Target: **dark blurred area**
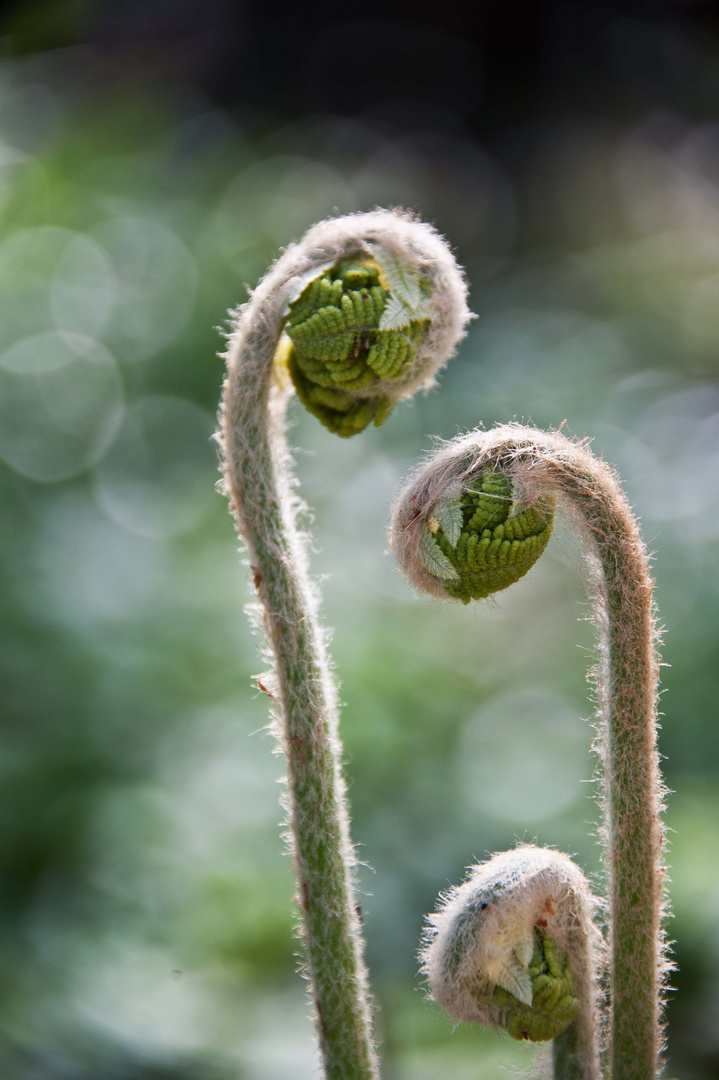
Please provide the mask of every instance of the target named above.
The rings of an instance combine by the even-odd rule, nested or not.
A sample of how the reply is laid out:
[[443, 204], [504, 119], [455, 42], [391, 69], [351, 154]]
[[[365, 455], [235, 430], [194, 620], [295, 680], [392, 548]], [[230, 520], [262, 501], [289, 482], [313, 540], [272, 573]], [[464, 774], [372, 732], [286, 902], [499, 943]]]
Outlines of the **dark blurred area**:
[[325, 608], [345, 704], [343, 727], [355, 836], [360, 846], [362, 900], [386, 1080], [494, 1079], [530, 1066], [530, 1049], [466, 1028], [455, 1031], [422, 993], [415, 957], [423, 916], [469, 862], [523, 838], [564, 848], [601, 882], [590, 754], [592, 707], [584, 678], [594, 646], [572, 539], [561, 531], [537, 569], [494, 604], [446, 608], [412, 597], [385, 555], [387, 507], [403, 473], [435, 436], [518, 417], [592, 436], [595, 449], [617, 465], [653, 552], [665, 646], [662, 750], [668, 787], [676, 970], [670, 1012], [668, 1076], [704, 1080], [719, 1076], [719, 727], [716, 714], [719, 488], [719, 6], [695, 2], [483, 2], [468, 14], [459, 3], [309, 5], [292, 10], [220, 0], [44, 1], [3, 5], [0, 83], [0, 616], [3, 722], [0, 731], [0, 1076], [9, 1080], [309, 1080], [318, 1070], [293, 941], [293, 885], [278, 826], [281, 766], [263, 729], [268, 709], [250, 679], [263, 666], [241, 608], [250, 597], [225, 501], [215, 494], [214, 417], [223, 374], [219, 328], [282, 247], [328, 213], [408, 205], [445, 232], [468, 271], [477, 321], [435, 393], [398, 409], [385, 426], [341, 445], [292, 405], [292, 438], [304, 494], [315, 513], [313, 571], [324, 576]]

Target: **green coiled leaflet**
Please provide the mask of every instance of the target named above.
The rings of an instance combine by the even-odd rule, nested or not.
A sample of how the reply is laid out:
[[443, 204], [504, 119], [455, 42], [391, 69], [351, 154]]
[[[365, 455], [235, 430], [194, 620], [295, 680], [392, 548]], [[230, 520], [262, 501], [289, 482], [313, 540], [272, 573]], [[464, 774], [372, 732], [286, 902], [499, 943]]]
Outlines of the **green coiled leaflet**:
[[524, 576], [542, 554], [551, 536], [554, 506], [548, 499], [531, 507], [517, 502], [511, 481], [501, 473], [488, 470], [473, 478], [461, 494], [437, 503], [429, 522], [422, 550], [422, 560], [427, 571], [441, 580], [448, 595], [468, 603], [473, 599], [482, 599], [509, 586]]
[[412, 318], [408, 307], [406, 325], [384, 328], [380, 325], [397, 304], [392, 292], [384, 283], [381, 267], [344, 259], [312, 281], [291, 305], [285, 330], [292, 343], [288, 359], [289, 372], [298, 395], [307, 409], [330, 431], [345, 438], [363, 431], [372, 422], [378, 426], [387, 418], [397, 398], [369, 393], [365, 396], [356, 392], [398, 376], [411, 364], [426, 320]]
[[518, 1000], [511, 992], [495, 984], [491, 994], [492, 1003], [501, 1008], [501, 1022], [513, 1039], [537, 1042], [550, 1041], [562, 1032], [577, 1017], [579, 1010], [579, 1001], [575, 994], [574, 980], [568, 958], [552, 939], [539, 928], [535, 926], [533, 955], [527, 967], [532, 987], [532, 1004], [527, 1005]]

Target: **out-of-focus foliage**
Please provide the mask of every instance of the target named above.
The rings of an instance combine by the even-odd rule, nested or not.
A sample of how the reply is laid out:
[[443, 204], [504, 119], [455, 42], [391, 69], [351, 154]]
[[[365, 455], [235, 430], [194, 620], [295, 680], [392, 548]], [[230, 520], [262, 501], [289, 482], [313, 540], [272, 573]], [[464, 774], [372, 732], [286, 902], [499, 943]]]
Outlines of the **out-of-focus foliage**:
[[5, 62], [0, 72], [0, 513], [3, 719], [0, 740], [3, 822], [0, 832], [0, 1074], [10, 1080], [310, 1079], [317, 1067], [292, 940], [292, 879], [277, 827], [282, 765], [266, 732], [267, 698], [251, 689], [251, 674], [263, 669], [241, 607], [250, 598], [225, 502], [215, 494], [214, 416], [222, 375], [217, 328], [284, 245], [329, 211], [408, 203], [447, 234], [467, 268], [478, 318], [437, 393], [397, 409], [387, 424], [343, 445], [292, 405], [298, 473], [315, 517], [314, 571], [325, 576], [325, 609], [344, 700], [343, 726], [356, 841], [360, 842], [362, 899], [387, 1077], [501, 1077], [504, 1064], [527, 1065], [527, 1052], [466, 1028], [455, 1033], [419, 990], [415, 956], [423, 915], [465, 865], [520, 838], [560, 846], [598, 873], [586, 670], [593, 648], [574, 545], [561, 528], [531, 576], [494, 602], [443, 607], [411, 596], [384, 553], [387, 506], [400, 476], [434, 435], [518, 416], [594, 436], [594, 448], [617, 464], [656, 558], [657, 599], [666, 628], [662, 748], [669, 787], [678, 996], [671, 1015], [671, 1075], [710, 1080], [719, 1060], [718, 726], [716, 704], [719, 502], [719, 127], [662, 113], [614, 125], [548, 123], [517, 138], [524, 164], [514, 172], [455, 125], [408, 130], [366, 115], [241, 123], [197, 97], [136, 91], [76, 102], [70, 57]]

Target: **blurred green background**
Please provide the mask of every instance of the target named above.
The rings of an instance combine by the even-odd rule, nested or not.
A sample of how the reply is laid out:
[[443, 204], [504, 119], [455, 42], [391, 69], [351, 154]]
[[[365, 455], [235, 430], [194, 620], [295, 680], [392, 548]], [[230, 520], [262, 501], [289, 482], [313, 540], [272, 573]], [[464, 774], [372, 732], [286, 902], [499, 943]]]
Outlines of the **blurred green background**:
[[719, 1075], [719, 731], [716, 708], [719, 499], [719, 30], [701, 4], [561, 5], [493, 4], [465, 26], [454, 11], [374, 16], [274, 21], [243, 4], [19, 4], [6, 10], [0, 77], [0, 500], [3, 722], [0, 731], [0, 1075], [8, 1080], [310, 1080], [318, 1069], [293, 937], [293, 884], [278, 825], [283, 766], [266, 731], [267, 705], [250, 678], [264, 667], [242, 609], [251, 596], [225, 501], [215, 493], [214, 419], [222, 378], [220, 325], [283, 246], [328, 212], [409, 205], [445, 232], [467, 270], [477, 319], [435, 393], [399, 407], [384, 427], [342, 443], [291, 404], [297, 473], [314, 517], [313, 571], [321, 577], [344, 702], [342, 724], [370, 964], [386, 1080], [491, 1080], [530, 1066], [531, 1050], [448, 1022], [424, 997], [414, 959], [424, 914], [470, 862], [523, 838], [560, 846], [598, 874], [590, 698], [584, 677], [594, 648], [573, 539], [561, 529], [532, 575], [490, 604], [442, 606], [411, 595], [386, 552], [388, 504], [406, 470], [437, 436], [516, 417], [594, 437], [593, 448], [617, 465], [656, 560], [657, 599], [665, 632], [661, 747], [668, 786], [675, 952], [668, 1076], [709, 1080]]

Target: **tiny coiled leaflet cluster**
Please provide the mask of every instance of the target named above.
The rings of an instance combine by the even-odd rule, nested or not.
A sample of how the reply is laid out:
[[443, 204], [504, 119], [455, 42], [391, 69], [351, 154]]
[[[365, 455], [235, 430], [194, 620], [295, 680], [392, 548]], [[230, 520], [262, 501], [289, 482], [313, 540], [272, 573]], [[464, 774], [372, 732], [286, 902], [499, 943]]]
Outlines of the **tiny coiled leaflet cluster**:
[[425, 570], [441, 581], [447, 595], [468, 604], [473, 599], [482, 599], [513, 584], [526, 574], [543, 552], [551, 536], [555, 504], [549, 498], [530, 506], [517, 499], [513, 482], [503, 473], [486, 470], [475, 477], [462, 491], [437, 503], [427, 524], [420, 554]]
[[416, 273], [412, 273], [384, 251], [375, 258], [341, 260], [309, 283], [290, 306], [285, 331], [292, 344], [286, 359], [294, 387], [306, 408], [330, 431], [342, 437], [352, 437], [373, 422], [377, 427], [386, 419], [396, 403], [396, 396], [383, 395], [379, 387], [383, 381], [396, 378], [413, 362], [417, 345], [428, 322], [429, 280]]
[[501, 1022], [513, 1039], [536, 1042], [550, 1041], [562, 1032], [579, 1014], [579, 1001], [575, 993], [574, 979], [568, 957], [537, 925], [534, 929], [533, 951], [527, 969], [532, 991], [531, 1004], [524, 1003], [502, 986], [495, 984], [491, 993], [492, 1003], [501, 1009]]

